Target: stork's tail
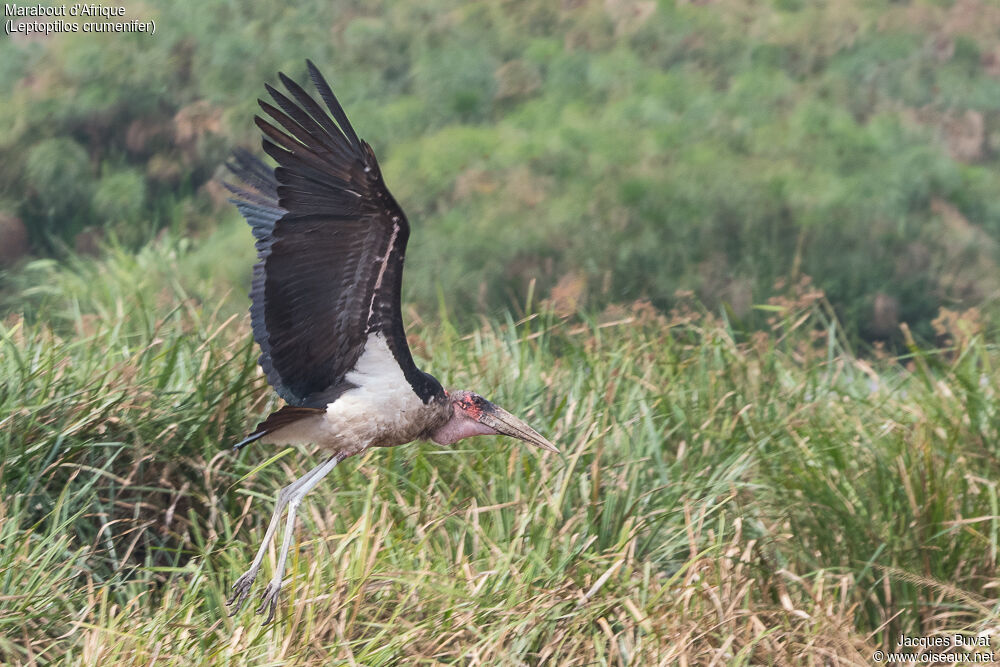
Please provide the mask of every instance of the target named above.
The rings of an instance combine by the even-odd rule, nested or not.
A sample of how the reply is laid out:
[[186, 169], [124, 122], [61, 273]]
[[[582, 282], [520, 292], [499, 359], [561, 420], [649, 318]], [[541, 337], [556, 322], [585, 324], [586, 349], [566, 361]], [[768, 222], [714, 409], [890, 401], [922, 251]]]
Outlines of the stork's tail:
[[308, 417], [316, 416], [325, 413], [325, 409], [293, 406], [286, 405], [270, 415], [255, 428], [253, 432], [244, 439], [233, 446], [233, 451], [238, 451], [249, 444], [292, 423]]
[[248, 436], [238, 443], [232, 447], [233, 451], [237, 452], [247, 445], [258, 440], [264, 436], [267, 432], [256, 432]]

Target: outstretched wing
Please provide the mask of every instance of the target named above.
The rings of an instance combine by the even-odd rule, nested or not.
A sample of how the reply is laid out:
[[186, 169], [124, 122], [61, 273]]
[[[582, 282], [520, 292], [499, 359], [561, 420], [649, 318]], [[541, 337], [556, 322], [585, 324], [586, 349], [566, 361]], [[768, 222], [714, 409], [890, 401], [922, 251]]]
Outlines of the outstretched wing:
[[270, 383], [287, 402], [297, 407], [324, 407], [352, 386], [344, 378], [357, 362], [369, 337], [381, 333], [410, 385], [425, 402], [442, 389], [436, 381], [416, 368], [406, 342], [400, 306], [402, 272], [409, 227], [406, 217], [385, 186], [372, 148], [359, 139], [332, 91], [312, 62], [307, 61], [309, 72], [326, 110], [285, 74], [278, 75], [291, 97], [266, 86], [277, 107], [263, 100], [258, 102], [271, 121], [256, 116], [255, 121], [265, 136], [262, 149], [279, 164], [273, 171], [247, 153], [237, 153], [229, 168], [246, 184], [245, 188], [231, 186], [237, 206], [252, 228], [257, 241], [258, 257], [251, 293], [253, 334], [261, 349], [260, 363]]

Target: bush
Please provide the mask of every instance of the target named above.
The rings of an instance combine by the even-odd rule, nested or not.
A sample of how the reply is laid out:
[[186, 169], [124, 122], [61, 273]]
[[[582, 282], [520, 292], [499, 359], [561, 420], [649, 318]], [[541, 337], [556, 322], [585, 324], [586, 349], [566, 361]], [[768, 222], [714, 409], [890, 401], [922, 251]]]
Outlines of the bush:
[[135, 245], [146, 237], [139, 225], [145, 212], [146, 194], [146, 184], [144, 175], [134, 169], [124, 169], [111, 172], [99, 180], [93, 198], [93, 211], [95, 216], [103, 225], [112, 229], [121, 241], [129, 245]]
[[88, 155], [85, 148], [71, 138], [62, 137], [43, 140], [32, 147], [28, 153], [25, 165], [25, 179], [29, 189], [28, 207], [35, 213], [29, 217], [28, 226], [34, 241], [47, 244], [49, 234], [69, 238], [82, 227], [89, 213], [93, 184]]

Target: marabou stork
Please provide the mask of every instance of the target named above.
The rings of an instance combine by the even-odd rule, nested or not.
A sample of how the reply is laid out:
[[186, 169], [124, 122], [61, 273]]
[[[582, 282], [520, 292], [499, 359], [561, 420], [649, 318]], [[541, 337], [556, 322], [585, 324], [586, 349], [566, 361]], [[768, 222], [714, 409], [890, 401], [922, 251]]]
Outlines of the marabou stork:
[[235, 449], [259, 440], [276, 444], [318, 444], [328, 459], [280, 491], [261, 546], [248, 571], [237, 580], [227, 601], [235, 615], [245, 602], [285, 508], [287, 516], [278, 562], [255, 613], [269, 612], [265, 624], [274, 617], [298, 507], [304, 496], [344, 459], [373, 447], [396, 446], [423, 438], [444, 445], [475, 435], [504, 434], [553, 452], [556, 447], [524, 422], [472, 391], [446, 391], [436, 379], [416, 367], [407, 344], [400, 307], [402, 271], [409, 227], [406, 217], [386, 187], [372, 148], [358, 137], [333, 93], [313, 63], [307, 60], [308, 72], [327, 109], [323, 109], [304, 89], [282, 73], [278, 75], [292, 98], [265, 84], [277, 107], [260, 99], [259, 105], [275, 124], [258, 116], [254, 120], [264, 136], [262, 149], [278, 163], [273, 169], [246, 151], [237, 151], [227, 166], [243, 185], [227, 184], [235, 204], [253, 230], [259, 260], [253, 271], [251, 317], [253, 335], [260, 348], [259, 363], [269, 383], [287, 404], [260, 423]]

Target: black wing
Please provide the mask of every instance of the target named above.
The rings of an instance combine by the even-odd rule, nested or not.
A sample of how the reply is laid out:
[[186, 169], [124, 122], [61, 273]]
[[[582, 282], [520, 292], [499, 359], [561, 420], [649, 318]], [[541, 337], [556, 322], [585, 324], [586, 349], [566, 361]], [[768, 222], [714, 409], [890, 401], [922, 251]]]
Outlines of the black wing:
[[251, 313], [254, 336], [261, 349], [260, 363], [270, 383], [290, 405], [322, 408], [351, 386], [344, 377], [354, 367], [370, 335], [381, 332], [410, 385], [425, 402], [443, 390], [436, 380], [416, 368], [406, 342], [400, 306], [402, 272], [409, 227], [406, 217], [385, 186], [372, 148], [357, 136], [332, 91], [314, 65], [307, 60], [308, 71], [330, 114], [297, 84], [283, 74], [278, 75], [294, 100], [266, 85], [277, 106], [259, 100], [260, 106], [276, 124], [257, 116], [254, 120], [265, 136], [262, 149], [279, 163], [273, 171], [248, 153], [237, 153], [229, 167], [248, 187], [229, 187], [237, 195], [234, 201], [256, 235], [259, 261], [254, 270]]

